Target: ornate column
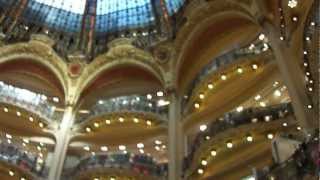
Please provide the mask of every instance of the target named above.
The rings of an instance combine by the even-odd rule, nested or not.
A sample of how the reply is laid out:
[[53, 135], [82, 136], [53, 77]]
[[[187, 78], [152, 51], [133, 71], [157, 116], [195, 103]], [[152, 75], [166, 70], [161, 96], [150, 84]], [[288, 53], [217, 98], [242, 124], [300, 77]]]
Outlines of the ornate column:
[[[286, 25], [289, 27], [285, 27], [285, 18], [280, 14], [283, 10], [281, 6], [282, 1], [279, 1], [279, 14], [269, 11], [264, 1], [255, 1], [257, 8], [256, 17], [264, 32], [269, 40], [282, 77], [288, 89], [290, 97], [292, 101], [294, 112], [297, 119], [306, 132], [310, 132], [317, 127], [318, 120], [316, 120], [316, 112], [309, 106], [312, 103], [308, 97], [306, 87], [305, 76], [302, 70], [303, 54], [303, 30], [307, 12], [300, 12], [299, 20], [297, 19], [294, 21], [290, 19], [289, 21], [293, 21], [294, 25]], [[312, 5], [312, 1], [304, 1], [305, 11], [308, 6]], [[278, 25], [276, 17], [279, 17], [282, 21]]]
[[49, 180], [57, 180], [61, 179], [61, 176], [65, 158], [66, 156], [67, 151], [69, 142], [72, 136], [71, 133], [71, 128], [74, 123], [74, 110], [73, 106], [68, 105], [65, 109], [64, 115], [60, 125], [55, 134], [56, 142], [55, 148], [53, 156], [49, 173]]
[[168, 177], [169, 180], [177, 180], [181, 179], [182, 174], [182, 170], [183, 156], [184, 155], [183, 150], [184, 149], [183, 144], [184, 144], [183, 133], [181, 118], [181, 104], [178, 97], [174, 91], [170, 95], [169, 115], [168, 130], [168, 153], [169, 157], [168, 170], [169, 170]]

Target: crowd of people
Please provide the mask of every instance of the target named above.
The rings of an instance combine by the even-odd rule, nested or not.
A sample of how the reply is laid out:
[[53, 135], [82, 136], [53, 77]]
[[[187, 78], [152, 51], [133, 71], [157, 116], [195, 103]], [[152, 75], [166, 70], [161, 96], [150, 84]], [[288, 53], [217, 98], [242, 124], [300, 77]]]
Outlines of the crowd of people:
[[27, 172], [30, 172], [35, 175], [43, 177], [47, 175], [48, 170], [45, 166], [45, 162], [39, 163], [39, 157], [33, 154], [27, 153], [21, 150], [21, 148], [14, 146], [16, 145], [11, 144], [3, 143], [4, 142], [0, 143], [0, 161], [11, 164], [18, 167]]
[[260, 108], [254, 108], [246, 109], [241, 112], [231, 112], [227, 113], [222, 117], [221, 117], [209, 124], [207, 130], [204, 132], [199, 132], [196, 136], [193, 142], [189, 148], [190, 149], [189, 153], [188, 158], [185, 159], [185, 165], [184, 169], [187, 169], [190, 162], [192, 162], [194, 154], [201, 144], [205, 141], [207, 136], [212, 137], [228, 129], [235, 128], [245, 124], [254, 123], [264, 122], [278, 119], [283, 118], [288, 115], [293, 113], [293, 108], [292, 110], [291, 104], [280, 104], [275, 106]]
[[99, 167], [106, 168], [124, 169], [131, 170], [137, 173], [137, 174], [155, 176], [161, 177], [165, 177], [167, 173], [167, 164], [158, 164], [154, 161], [152, 157], [147, 155], [141, 155], [126, 153], [121, 153], [119, 154], [97, 154], [81, 160], [79, 164], [73, 169], [70, 175], [74, 176], [78, 172], [84, 171]]
[[167, 119], [168, 106], [159, 106], [157, 101], [154, 99], [148, 99], [147, 96], [133, 95], [129, 96], [122, 96], [99, 101], [91, 108], [90, 113], [85, 116], [83, 116], [78, 120], [81, 122], [87, 119], [88, 117], [95, 116], [108, 113], [124, 111], [132, 112], [147, 112], [159, 115], [165, 119]]

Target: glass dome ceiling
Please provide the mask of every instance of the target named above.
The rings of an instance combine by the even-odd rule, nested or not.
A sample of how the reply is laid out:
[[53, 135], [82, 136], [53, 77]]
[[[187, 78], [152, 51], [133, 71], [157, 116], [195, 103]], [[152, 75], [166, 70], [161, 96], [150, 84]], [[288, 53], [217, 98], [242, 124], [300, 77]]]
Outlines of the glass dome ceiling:
[[43, 25], [49, 28], [57, 29], [70, 32], [80, 32], [81, 30], [83, 19], [85, 12], [96, 17], [95, 24], [95, 31], [99, 33], [105, 33], [137, 28], [147, 27], [155, 23], [156, 9], [153, 5], [158, 6], [164, 2], [169, 15], [172, 15], [178, 11], [183, 4], [184, 0], [29, 0], [26, 8], [23, 13], [23, 18], [35, 24]]

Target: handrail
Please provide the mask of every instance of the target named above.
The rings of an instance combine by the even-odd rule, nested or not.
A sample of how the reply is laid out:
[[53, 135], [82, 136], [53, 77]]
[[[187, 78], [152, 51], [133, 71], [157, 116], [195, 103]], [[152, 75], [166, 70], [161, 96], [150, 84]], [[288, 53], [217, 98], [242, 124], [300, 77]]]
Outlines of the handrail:
[[97, 154], [93, 156], [81, 160], [74, 168], [70, 169], [65, 169], [65, 176], [75, 177], [78, 173], [95, 168], [118, 168], [131, 170], [136, 172], [146, 174], [144, 175], [149, 175], [161, 177], [166, 176], [167, 168], [166, 170], [166, 165], [158, 164], [149, 156], [145, 155], [139, 155], [127, 153], [126, 154], [120, 153], [108, 153], [104, 154]]
[[47, 97], [44, 95], [38, 94], [28, 90], [15, 87], [11, 85], [5, 84], [4, 82], [0, 81], [0, 102], [9, 104], [20, 107], [38, 115], [40, 117], [44, 119], [49, 121], [53, 120], [54, 115], [55, 111], [55, 106], [51, 105], [48, 101], [46, 101]]
[[292, 105], [289, 103], [282, 104], [263, 108], [252, 108], [244, 110], [241, 112], [231, 112], [227, 113], [222, 117], [214, 121], [208, 126], [208, 130], [205, 132], [199, 132], [196, 137], [192, 144], [189, 146], [190, 152], [186, 160], [185, 169], [190, 168], [186, 165], [190, 165], [194, 158], [196, 151], [202, 143], [206, 142], [205, 137], [208, 136], [213, 137], [229, 129], [236, 128], [242, 125], [253, 123], [258, 123], [266, 121], [266, 116], [268, 116], [269, 120], [273, 119], [276, 120], [281, 119], [286, 116], [293, 113]]
[[192, 94], [195, 87], [203, 81], [208, 75], [213, 73], [217, 71], [223, 67], [225, 67], [238, 61], [246, 57], [252, 57], [263, 53], [267, 51], [268, 51], [270, 46], [265, 42], [261, 40], [257, 39], [249, 45], [247, 45], [242, 48], [237, 48], [230, 51], [212, 59], [211, 62], [204, 67], [202, 69], [196, 76], [190, 84], [187, 89], [187, 93], [186, 94], [188, 98], [184, 99], [184, 103], [188, 102], [188, 101]]
[[21, 169], [31, 173], [32, 176], [45, 177], [47, 176], [48, 172], [48, 168], [46, 167], [44, 162], [40, 163], [37, 163], [39, 159], [36, 155], [34, 155], [28, 154], [22, 151], [17, 147], [11, 144], [5, 144], [3, 141], [0, 145], [0, 161], [16, 166]]
[[90, 113], [85, 115], [81, 116], [78, 120], [79, 123], [83, 122], [86, 120], [99, 115], [104, 114], [115, 112], [144, 112], [151, 113], [155, 114], [159, 116], [164, 120], [168, 119], [168, 106], [159, 106], [157, 101], [153, 99], [149, 99], [145, 96], [139, 95], [131, 95], [129, 96], [124, 96], [116, 97], [104, 100], [100, 100], [91, 108]]

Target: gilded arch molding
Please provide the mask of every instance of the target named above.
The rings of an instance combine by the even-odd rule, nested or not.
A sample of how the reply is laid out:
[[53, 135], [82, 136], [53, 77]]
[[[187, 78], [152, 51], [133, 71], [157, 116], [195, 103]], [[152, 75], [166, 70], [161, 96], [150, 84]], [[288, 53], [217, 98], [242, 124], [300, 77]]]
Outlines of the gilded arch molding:
[[49, 69], [56, 77], [58, 79], [61, 86], [63, 88], [64, 98], [67, 99], [69, 86], [67, 70], [67, 67], [64, 61], [55, 53], [51, 47], [44, 43], [35, 41], [31, 41], [26, 43], [19, 43], [11, 45], [5, 46], [0, 47], [0, 64], [2, 64], [13, 61], [19, 61], [19, 59], [27, 59], [32, 63], [38, 63]]

